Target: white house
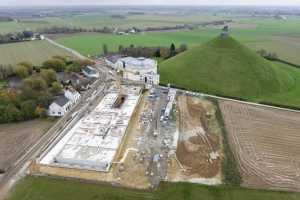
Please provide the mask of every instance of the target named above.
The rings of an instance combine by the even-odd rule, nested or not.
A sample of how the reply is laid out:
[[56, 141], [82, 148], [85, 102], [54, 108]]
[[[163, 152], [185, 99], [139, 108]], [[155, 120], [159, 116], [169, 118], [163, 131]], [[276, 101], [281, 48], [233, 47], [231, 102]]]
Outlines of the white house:
[[82, 70], [83, 73], [86, 77], [91, 78], [99, 78], [99, 72], [97, 70], [90, 66], [87, 66], [83, 69]]
[[63, 95], [57, 97], [56, 98], [49, 107], [48, 111], [48, 115], [51, 116], [57, 116], [59, 117], [64, 116], [65, 113], [70, 109], [72, 105], [70, 100]]
[[48, 115], [51, 116], [59, 116], [57, 117], [64, 116], [64, 115], [73, 105], [77, 103], [81, 96], [80, 93], [71, 87], [67, 88], [69, 89], [64, 90], [64, 95], [61, 95], [57, 97], [56, 98], [49, 107], [48, 111]]
[[106, 59], [106, 61], [108, 65], [116, 70], [123, 71], [123, 78], [129, 80], [143, 82], [147, 84], [154, 85], [158, 85], [159, 83], [159, 75], [157, 72], [157, 61], [150, 59], [142, 57], [138, 58], [128, 57], [122, 57], [116, 60], [117, 59], [113, 57], [112, 59]]
[[77, 103], [81, 96], [79, 92], [78, 93], [75, 89], [71, 88], [69, 88], [64, 91], [64, 95], [71, 103], [71, 105], [75, 105], [73, 104]]

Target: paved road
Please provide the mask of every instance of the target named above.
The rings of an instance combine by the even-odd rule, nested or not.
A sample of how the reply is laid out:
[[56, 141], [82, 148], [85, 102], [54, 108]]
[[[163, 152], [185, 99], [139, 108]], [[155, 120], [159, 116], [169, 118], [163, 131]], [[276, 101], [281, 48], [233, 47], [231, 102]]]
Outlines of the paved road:
[[7, 192], [16, 181], [24, 172], [23, 168], [27, 166], [30, 161], [35, 158], [52, 143], [59, 140], [60, 138], [64, 136], [64, 130], [67, 130], [81, 118], [94, 108], [102, 97], [105, 95], [111, 84], [111, 83], [106, 81], [106, 73], [99, 73], [101, 74], [100, 78], [95, 81], [92, 85], [90, 89], [85, 92], [82, 96], [79, 102], [63, 117], [40, 138], [31, 148], [27, 150], [25, 154], [12, 166], [7, 170], [5, 174], [1, 177], [0, 182], [0, 200], [5, 198], [4, 197]]

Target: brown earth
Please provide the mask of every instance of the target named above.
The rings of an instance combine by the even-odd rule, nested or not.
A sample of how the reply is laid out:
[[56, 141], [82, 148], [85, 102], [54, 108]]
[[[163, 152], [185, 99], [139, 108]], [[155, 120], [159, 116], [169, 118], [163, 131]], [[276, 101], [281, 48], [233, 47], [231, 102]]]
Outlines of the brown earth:
[[19, 123], [1, 124], [0, 127], [0, 169], [5, 170], [20, 158], [25, 151], [29, 147], [37, 141], [54, 123], [54, 121], [46, 120], [39, 120], [35, 120]]
[[230, 144], [238, 163], [243, 180], [243, 185], [254, 188], [277, 189], [300, 191], [300, 159], [299, 155], [300, 151], [300, 113], [280, 110], [269, 108], [239, 103], [231, 101], [223, 100], [219, 101], [228, 134]]
[[219, 156], [217, 159], [211, 159], [210, 153], [214, 152], [218, 152], [220, 149], [220, 144], [219, 129], [213, 124], [217, 121], [213, 119], [215, 113], [214, 106], [209, 102], [195, 97], [183, 96], [178, 96], [179, 118], [179, 129], [180, 131], [179, 142], [176, 153], [179, 162], [183, 165], [186, 170], [185, 174], [190, 175], [196, 174], [200, 177], [205, 178], [210, 178], [214, 177], [220, 173], [221, 160]]

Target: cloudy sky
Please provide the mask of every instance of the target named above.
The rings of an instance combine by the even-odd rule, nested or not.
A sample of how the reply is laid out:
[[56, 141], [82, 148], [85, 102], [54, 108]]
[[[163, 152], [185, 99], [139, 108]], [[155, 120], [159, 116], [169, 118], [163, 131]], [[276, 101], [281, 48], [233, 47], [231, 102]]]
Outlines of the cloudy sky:
[[300, 6], [300, 0], [150, 0], [152, 1], [146, 0], [0, 0], [0, 5], [10, 6], [23, 5], [95, 5], [93, 4], [102, 5], [288, 5], [286, 6], [296, 5]]

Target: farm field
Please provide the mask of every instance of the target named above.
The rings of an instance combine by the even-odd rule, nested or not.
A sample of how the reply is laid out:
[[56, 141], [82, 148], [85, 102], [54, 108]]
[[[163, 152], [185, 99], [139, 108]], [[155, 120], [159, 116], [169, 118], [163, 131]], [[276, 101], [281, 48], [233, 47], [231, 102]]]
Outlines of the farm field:
[[51, 58], [51, 57], [56, 55], [67, 56], [73, 57], [73, 55], [66, 51], [53, 45], [46, 41], [32, 41], [28, 42], [24, 42], [7, 44], [0, 44], [0, 64], [7, 65], [11, 65], [15, 66], [17, 64], [21, 62], [26, 61], [33, 63], [35, 65], [39, 65], [46, 60]]
[[50, 17], [27, 19], [17, 21], [7, 22], [0, 22], [0, 33], [4, 33], [22, 31], [28, 29], [35, 31], [37, 31], [44, 28], [48, 28], [53, 26], [78, 27], [91, 29], [94, 28], [101, 28], [105, 27], [116, 28], [128, 28], [137, 27], [141, 28], [150, 27], [173, 26], [180, 24], [187, 24], [185, 23], [194, 24], [215, 20], [219, 20], [223, 18], [222, 16], [214, 16], [210, 14], [206, 14], [198, 15], [197, 14], [182, 16], [181, 14], [180, 16], [173, 14], [159, 14], [155, 15], [151, 14], [137, 15], [131, 15], [118, 11], [117, 15], [121, 14], [125, 18], [115, 18], [110, 15], [114, 15], [113, 11], [111, 14], [105, 13], [102, 14], [99, 12], [80, 15], [69, 15], [61, 17]]
[[1, 124], [0, 127], [0, 138], [1, 136], [0, 145], [0, 169], [5, 170], [11, 165], [23, 154], [26, 149], [36, 141], [53, 125], [54, 121], [46, 120], [33, 120], [31, 121], [23, 122], [19, 123]]
[[181, 200], [214, 200], [218, 199], [227, 200], [284, 200], [296, 200], [300, 198], [300, 193], [275, 192], [260, 190], [253, 190], [234, 187], [212, 187], [186, 183], [178, 183], [174, 184], [168, 183], [162, 183], [157, 191], [154, 192], [137, 190], [131, 190], [104, 185], [91, 184], [75, 181], [59, 180], [43, 177], [27, 177], [19, 183], [13, 191], [9, 199], [10, 200], [64, 200], [68, 199], [81, 200], [127, 200]]
[[272, 109], [243, 104], [226, 100], [220, 100], [219, 104], [224, 120], [228, 135], [229, 142], [232, 149], [237, 160], [244, 186], [255, 188], [289, 190], [300, 191], [300, 161], [299, 157], [300, 145], [299, 147], [300, 139], [299, 131], [300, 127], [300, 113]]
[[[138, 46], [170, 46], [171, 43], [175, 43], [177, 46], [183, 43], [188, 45], [190, 48], [204, 43], [210, 40], [219, 34], [221, 26], [217, 27], [209, 26], [200, 28], [192, 31], [182, 31], [160, 32], [145, 33], [138, 35], [129, 35], [121, 36], [109, 34], [87, 34], [87, 33], [71, 35], [65, 35], [59, 36], [55, 39], [60, 43], [76, 50], [86, 55], [102, 54], [102, 45], [107, 44], [109, 51], [117, 51], [119, 45], [128, 46], [131, 44]], [[277, 53], [280, 58], [285, 59], [293, 63], [300, 63], [300, 59], [296, 53], [300, 48], [298, 43], [300, 31], [300, 19], [298, 18], [292, 18], [286, 21], [283, 21], [271, 19], [265, 19], [264, 18], [251, 20], [247, 19], [238, 20], [234, 23], [229, 24], [233, 36], [241, 42], [254, 50], [265, 49], [271, 52]]]

